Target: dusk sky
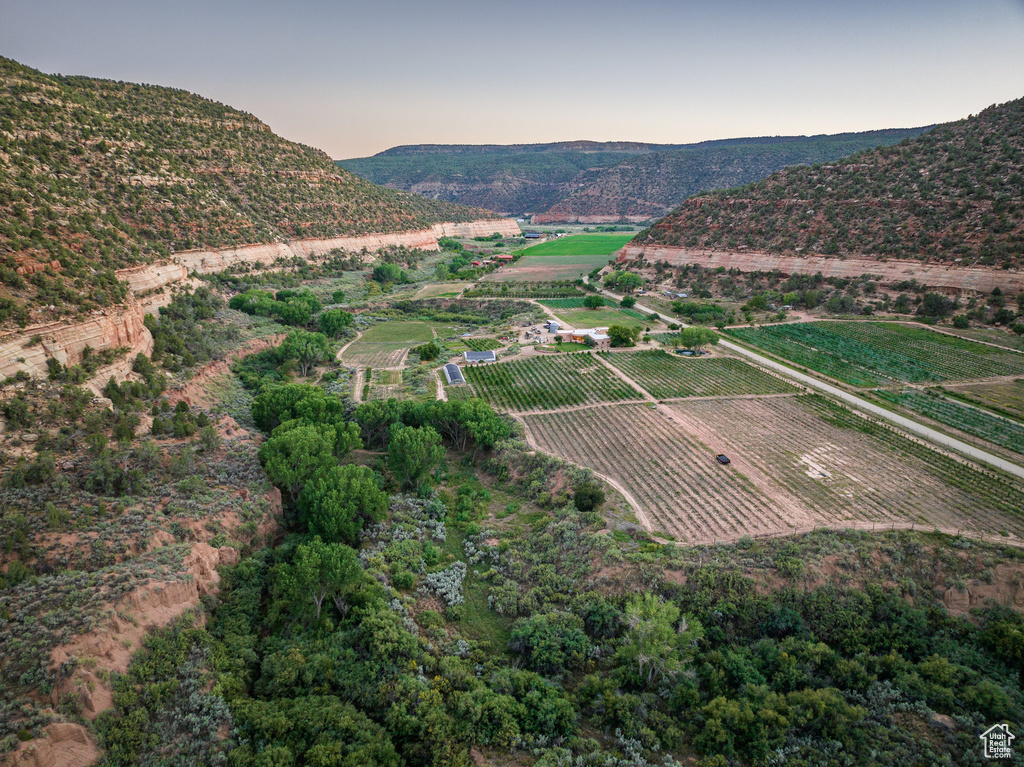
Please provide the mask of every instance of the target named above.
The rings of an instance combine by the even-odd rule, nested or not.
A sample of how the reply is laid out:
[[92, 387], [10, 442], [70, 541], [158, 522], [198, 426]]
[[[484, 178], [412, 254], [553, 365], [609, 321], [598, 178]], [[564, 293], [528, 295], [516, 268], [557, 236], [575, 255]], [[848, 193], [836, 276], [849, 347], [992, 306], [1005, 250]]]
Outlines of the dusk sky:
[[853, 2], [690, 2], [686, 0], [523, 0], [504, 2], [459, 0], [350, 2], [235, 0], [0, 0], [0, 54], [48, 73], [78, 74], [180, 87], [253, 113], [283, 136], [322, 148], [337, 159], [368, 155], [402, 143], [525, 143], [582, 139], [675, 143], [741, 136], [826, 133], [922, 125], [962, 118], [991, 104], [1024, 97], [1024, 0], [900, 0]]

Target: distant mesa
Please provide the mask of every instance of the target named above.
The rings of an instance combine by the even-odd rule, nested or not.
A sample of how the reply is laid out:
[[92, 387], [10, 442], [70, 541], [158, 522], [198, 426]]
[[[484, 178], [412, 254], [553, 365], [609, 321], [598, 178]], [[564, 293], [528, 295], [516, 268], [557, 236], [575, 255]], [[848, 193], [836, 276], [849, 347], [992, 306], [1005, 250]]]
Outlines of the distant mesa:
[[645, 222], [664, 215], [694, 193], [758, 181], [785, 166], [829, 162], [864, 149], [891, 144], [922, 133], [927, 127], [829, 135], [729, 139], [688, 144], [575, 141], [541, 144], [491, 145], [419, 145], [394, 147], [371, 157], [337, 161], [339, 165], [375, 183], [416, 193], [428, 198], [477, 206], [506, 215], [529, 215], [534, 223], [576, 222], [585, 223]]

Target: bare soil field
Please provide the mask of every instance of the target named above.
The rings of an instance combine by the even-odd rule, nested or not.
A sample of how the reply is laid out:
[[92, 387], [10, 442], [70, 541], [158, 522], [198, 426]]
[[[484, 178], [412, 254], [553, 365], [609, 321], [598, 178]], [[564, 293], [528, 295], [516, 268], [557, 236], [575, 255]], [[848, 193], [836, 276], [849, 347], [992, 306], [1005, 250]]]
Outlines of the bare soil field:
[[[626, 404], [523, 417], [536, 446], [602, 473], [629, 488], [653, 524], [683, 542], [727, 541], [743, 535], [784, 534], [819, 526], [867, 528], [913, 526], [996, 535], [1001, 531], [1024, 538], [1024, 487], [926, 447], [881, 426], [872, 427], [859, 416], [814, 396], [700, 400], [658, 406]], [[726, 453], [732, 461], [727, 467], [716, 463], [715, 454]]]
[[380, 368], [396, 368], [402, 366], [409, 350], [409, 345], [401, 343], [366, 343], [358, 341], [346, 348], [341, 358], [342, 363], [348, 366]]
[[588, 256], [524, 256], [512, 265], [486, 275], [481, 282], [499, 282], [522, 281], [536, 282], [542, 281], [574, 280], [587, 274], [596, 268], [605, 266], [609, 260], [608, 255]]

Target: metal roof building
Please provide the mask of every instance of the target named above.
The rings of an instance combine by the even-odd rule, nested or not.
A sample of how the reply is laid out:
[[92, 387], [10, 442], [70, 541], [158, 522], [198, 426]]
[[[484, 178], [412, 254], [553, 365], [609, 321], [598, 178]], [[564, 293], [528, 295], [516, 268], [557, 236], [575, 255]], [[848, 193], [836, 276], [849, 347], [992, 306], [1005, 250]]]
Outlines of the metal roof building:
[[452, 385], [462, 385], [466, 383], [459, 366], [453, 363], [449, 363], [444, 366], [444, 373], [448, 383]]
[[468, 351], [464, 353], [464, 357], [467, 363], [473, 363], [496, 362], [496, 353], [492, 350], [487, 351]]

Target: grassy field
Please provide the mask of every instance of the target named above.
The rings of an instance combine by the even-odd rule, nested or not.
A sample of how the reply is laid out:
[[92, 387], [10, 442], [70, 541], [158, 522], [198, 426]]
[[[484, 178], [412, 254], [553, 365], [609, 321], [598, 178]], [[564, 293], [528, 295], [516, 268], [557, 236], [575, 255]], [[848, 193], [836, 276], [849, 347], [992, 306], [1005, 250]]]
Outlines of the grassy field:
[[1024, 420], [1024, 378], [1004, 383], [991, 383], [960, 386], [948, 390], [949, 394], [965, 400], [972, 403], [987, 407], [1020, 420]]
[[464, 375], [478, 395], [496, 407], [514, 411], [528, 411], [633, 399], [640, 399], [642, 395], [624, 382], [590, 354], [567, 354], [532, 358], [464, 369]]
[[[655, 525], [682, 542], [734, 541], [738, 536], [792, 532], [818, 526], [867, 528], [909, 525], [992, 534], [1004, 530], [1016, 535], [1024, 534], [1024, 486], [935, 451], [813, 394], [805, 396], [683, 401], [654, 409], [647, 405], [627, 404], [524, 416], [529, 433], [540, 448], [611, 477], [627, 489]], [[733, 461], [728, 467], [717, 464], [715, 453], [726, 453]]]
[[576, 256], [524, 256], [510, 266], [505, 267], [484, 277], [481, 282], [546, 282], [575, 280], [608, 263], [609, 255], [578, 255]]
[[854, 386], [874, 386], [895, 380], [909, 382], [938, 382], [948, 380], [967, 380], [1024, 373], [1024, 355], [997, 349], [922, 328], [890, 323], [830, 321], [767, 326], [758, 329], [744, 328], [727, 331], [734, 337], [803, 366]]
[[648, 322], [635, 312], [609, 307], [594, 310], [588, 309], [553, 309], [554, 314], [564, 323], [574, 328], [583, 328], [604, 327], [612, 325], [620, 325], [628, 327], [646, 327]]
[[421, 287], [415, 295], [416, 299], [444, 297], [453, 297], [458, 296], [464, 284], [458, 283], [441, 283], [439, 284], [429, 284]]
[[658, 350], [627, 353], [602, 353], [603, 358], [620, 369], [657, 399], [703, 396], [797, 393], [798, 389], [790, 384], [738, 359], [730, 358], [687, 359]]
[[429, 342], [435, 337], [432, 329], [436, 328], [439, 335], [443, 337], [449, 328], [445, 326], [423, 322], [414, 322], [389, 321], [376, 324], [365, 330], [359, 340], [362, 343], [405, 343], [409, 345], [414, 345]]
[[940, 396], [935, 396], [915, 391], [896, 394], [885, 392], [877, 392], [878, 396], [929, 418], [1018, 453], [1024, 455], [1024, 424], [991, 413], [987, 411]]
[[620, 249], [633, 238], [633, 234], [583, 234], [567, 236], [529, 247], [519, 252], [527, 256], [562, 256], [595, 255], [610, 256]]
[[1012, 332], [1001, 328], [993, 327], [973, 327], [965, 329], [959, 329], [943, 328], [958, 336], [971, 340], [981, 341], [997, 345], [1006, 348], [1024, 352], [1024, 335], [1019, 336]]

